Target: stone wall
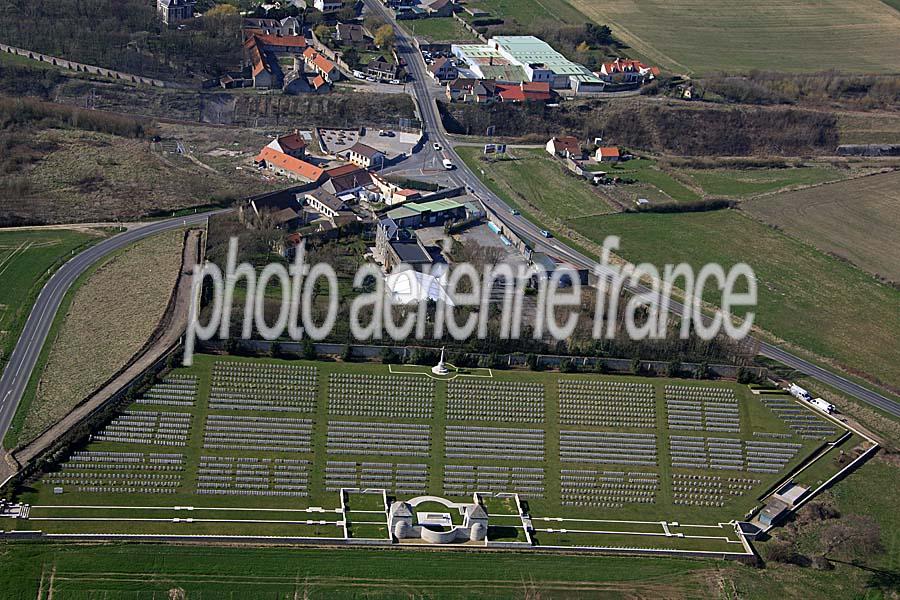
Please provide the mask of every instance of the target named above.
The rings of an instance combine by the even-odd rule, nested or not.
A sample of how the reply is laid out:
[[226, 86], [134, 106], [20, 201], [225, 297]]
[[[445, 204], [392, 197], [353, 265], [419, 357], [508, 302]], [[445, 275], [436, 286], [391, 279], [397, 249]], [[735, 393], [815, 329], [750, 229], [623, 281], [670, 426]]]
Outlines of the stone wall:
[[169, 87], [178, 88], [189, 87], [169, 82], [105, 68], [76, 62], [53, 56], [0, 43], [0, 52], [17, 55], [39, 62], [43, 62], [60, 68], [83, 73], [107, 77], [124, 82], [157, 87]]

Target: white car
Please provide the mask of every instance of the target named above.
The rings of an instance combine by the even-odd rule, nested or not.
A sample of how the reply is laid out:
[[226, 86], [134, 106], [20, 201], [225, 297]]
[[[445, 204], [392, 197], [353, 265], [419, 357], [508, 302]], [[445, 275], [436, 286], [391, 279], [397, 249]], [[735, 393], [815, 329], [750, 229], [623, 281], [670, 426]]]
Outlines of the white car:
[[440, 151], [442, 150], [442, 146], [439, 143], [435, 142], [432, 146], [434, 151]]
[[453, 164], [450, 160], [445, 158], [442, 162], [443, 162], [443, 165], [446, 170], [451, 170], [455, 169]]

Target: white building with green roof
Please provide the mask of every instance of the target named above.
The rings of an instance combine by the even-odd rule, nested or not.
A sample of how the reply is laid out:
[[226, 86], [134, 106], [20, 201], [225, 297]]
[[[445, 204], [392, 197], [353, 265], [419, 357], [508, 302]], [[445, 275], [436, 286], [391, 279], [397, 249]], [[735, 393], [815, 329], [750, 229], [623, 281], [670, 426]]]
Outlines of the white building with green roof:
[[601, 91], [606, 84], [585, 66], [571, 61], [542, 40], [534, 36], [498, 36], [491, 38], [486, 45], [452, 45], [453, 54], [467, 63], [470, 69], [481, 78], [515, 82], [523, 81], [534, 82], [548, 82], [553, 89], [573, 89], [579, 93]]

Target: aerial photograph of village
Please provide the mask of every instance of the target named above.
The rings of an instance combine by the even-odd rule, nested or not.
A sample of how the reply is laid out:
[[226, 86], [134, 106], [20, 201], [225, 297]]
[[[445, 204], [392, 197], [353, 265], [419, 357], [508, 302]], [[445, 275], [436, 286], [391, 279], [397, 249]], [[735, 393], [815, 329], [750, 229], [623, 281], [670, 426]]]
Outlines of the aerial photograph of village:
[[586, 599], [591, 598], [891, 600], [900, 592], [900, 0], [117, 0], [7, 0], [0, 18], [0, 600]]

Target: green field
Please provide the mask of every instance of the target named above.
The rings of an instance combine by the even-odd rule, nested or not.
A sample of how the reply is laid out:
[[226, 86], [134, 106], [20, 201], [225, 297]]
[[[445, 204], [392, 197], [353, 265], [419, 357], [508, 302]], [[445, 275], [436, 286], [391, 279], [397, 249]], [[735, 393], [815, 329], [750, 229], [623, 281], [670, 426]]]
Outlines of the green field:
[[895, 358], [900, 350], [900, 322], [896, 317], [900, 304], [900, 291], [879, 283], [863, 272], [792, 239], [733, 210], [706, 213], [619, 215], [586, 218], [573, 221], [572, 228], [600, 244], [606, 235], [621, 236], [621, 254], [631, 262], [650, 262], [658, 266], [687, 262], [696, 268], [714, 261], [726, 267], [744, 261], [753, 268], [758, 278], [758, 306], [755, 322], [762, 328], [787, 341], [860, 372], [865, 372], [893, 385], [900, 383], [900, 366]]
[[14, 345], [38, 294], [50, 271], [54, 270], [79, 250], [102, 239], [102, 232], [91, 234], [85, 232], [59, 229], [61, 230], [38, 230], [0, 231], [0, 362], [3, 367]]
[[631, 47], [632, 51], [668, 69], [694, 74], [722, 71], [746, 71], [754, 69], [795, 72], [823, 71], [830, 69], [851, 72], [896, 72], [896, 66], [889, 57], [900, 54], [900, 14], [880, 0], [862, 0], [852, 3], [831, 0], [801, 4], [764, 0], [737, 3], [726, 0], [701, 0], [693, 2], [661, 2], [657, 0], [617, 0], [606, 2], [591, 0], [571, 0], [571, 4], [596, 22], [609, 25], [614, 35]]
[[756, 217], [770, 224], [777, 226], [825, 252], [833, 253], [846, 259], [867, 271], [893, 281], [900, 281], [900, 240], [896, 234], [900, 224], [900, 172], [895, 171], [848, 180], [813, 188], [771, 195], [754, 199], [744, 204], [743, 208]]
[[466, 29], [454, 17], [440, 17], [436, 18], [416, 19], [401, 22], [414, 36], [425, 38], [432, 42], [464, 42], [477, 40], [477, 37]]
[[466, 5], [471, 8], [476, 8], [489, 12], [488, 17], [499, 18], [527, 26], [547, 22], [568, 25], [582, 25], [586, 17], [565, 0], [469, 0]]
[[[543, 397], [540, 420], [526, 419], [508, 407], [503, 421], [492, 421], [489, 416], [452, 414], [451, 382], [434, 381], [431, 399], [407, 402], [431, 410], [431, 417], [416, 418], [398, 413], [361, 414], [355, 405], [348, 415], [334, 399], [331, 377], [350, 374], [389, 376], [376, 385], [427, 384], [426, 370], [408, 367], [391, 375], [387, 365], [235, 359], [199, 355], [190, 369], [176, 369], [175, 376], [196, 376], [198, 393], [195, 406], [169, 406], [152, 399], [128, 407], [132, 411], [162, 411], [189, 416], [185, 446], [160, 441], [93, 440], [86, 452], [139, 452], [183, 455], [177, 465], [134, 469], [116, 459], [88, 466], [79, 458], [21, 492], [20, 499], [32, 505], [29, 519], [9, 522], [10, 529], [38, 529], [50, 533], [115, 533], [319, 537], [343, 538], [342, 521], [347, 520], [351, 537], [386, 538], [384, 507], [380, 494], [346, 494], [346, 512], [340, 511], [339, 487], [353, 487], [327, 473], [350, 461], [364, 468], [353, 476], [358, 487], [386, 488], [389, 495], [405, 499], [428, 494], [470, 502], [472, 497], [451, 489], [454, 475], [444, 467], [467, 465], [485, 472], [512, 467], [538, 468], [541, 472], [536, 480], [493, 483], [479, 475], [476, 489], [488, 493], [519, 491], [534, 522], [536, 544], [544, 546], [576, 542], [594, 546], [700, 550], [743, 553], [743, 547], [727, 522], [744, 514], [757, 503], [757, 496], [801, 462], [821, 443], [821, 439], [801, 438], [745, 387], [723, 382], [680, 382], [676, 380], [494, 371], [491, 377], [458, 377], [459, 382], [499, 386], [530, 383]], [[784, 436], [798, 448], [777, 473], [709, 470], [674, 465], [669, 451], [671, 435], [726, 437], [736, 440], [766, 440], [759, 432]], [[307, 389], [313, 404], [282, 410], [210, 407], [209, 399], [225, 392], [212, 390], [213, 366], [274, 372], [288, 364], [316, 367], [314, 387], [282, 388], [287, 399]], [[732, 433], [669, 430], [664, 387], [673, 383], [735, 392], [735, 413], [740, 429]], [[559, 400], [559, 383], [643, 384], [649, 399], [643, 426], [620, 414], [621, 422], [588, 423]], [[384, 424], [382, 430], [391, 431], [399, 424], [429, 425], [428, 455], [395, 456], [369, 448], [336, 453], [328, 438], [333, 425], [348, 421]], [[562, 460], [567, 448], [562, 431], [655, 435], [653, 461], [634, 466], [627, 460]], [[226, 447], [204, 447], [211, 432], [251, 426], [273, 418], [308, 418], [311, 426], [308, 449], [242, 448], [235, 441]], [[453, 446], [451, 427], [513, 428], [515, 439], [539, 430], [543, 442], [522, 442], [526, 448], [538, 443], [542, 458], [510, 458], [505, 449], [491, 456], [488, 446], [476, 456], [445, 457]], [[278, 490], [277, 466], [272, 466], [276, 484], [269, 488], [269, 466], [237, 467], [238, 481], [257, 482], [236, 486], [237, 494], [198, 494], [221, 474], [224, 462], [275, 465], [294, 460], [308, 461], [308, 466], [295, 468], [292, 481], [302, 481], [303, 495], [260, 495], [237, 488]], [[731, 476], [741, 478], [741, 488], [713, 502], [676, 502], [678, 477], [724, 481]], [[423, 486], [415, 492], [401, 492], [400, 476], [380, 486], [366, 482], [365, 467], [396, 463], [396, 469], [423, 463]], [[511, 501], [490, 497], [491, 527], [498, 540], [526, 541], [521, 521]], [[623, 481], [596, 492], [585, 491], [562, 474], [565, 469]], [[668, 536], [660, 526], [662, 520], [681, 523], [685, 537]], [[215, 423], [222, 418], [253, 417], [254, 424]], [[282, 434], [249, 433], [257, 445]], [[264, 484], [240, 471], [264, 469]], [[813, 485], [837, 469], [825, 464]], [[636, 485], [650, 477], [653, 486]], [[161, 485], [173, 493], [156, 492]], [[834, 426], [828, 440], [841, 430]]]
[[605, 199], [584, 179], [567, 172], [562, 164], [549, 156], [544, 150], [532, 149], [514, 149], [510, 151], [515, 159], [504, 159], [487, 162], [481, 160], [482, 149], [473, 147], [459, 147], [455, 149], [465, 163], [476, 173], [484, 172], [492, 189], [505, 199], [510, 199], [512, 204], [527, 212], [542, 213], [557, 221], [564, 222], [589, 216], [611, 213], [612, 209]]
[[0, 571], [0, 585], [4, 600], [33, 600], [37, 598], [103, 598], [107, 600], [149, 600], [153, 598], [242, 598], [269, 599], [284, 598], [339, 599], [419, 597], [442, 599], [485, 598], [585, 598], [626, 589], [652, 594], [654, 590], [667, 592], [668, 597], [704, 596], [710, 587], [703, 575], [722, 563], [686, 559], [506, 554], [495, 554], [488, 560], [475, 560], [467, 553], [404, 552], [366, 549], [331, 550], [323, 549], [198, 547], [170, 545], [64, 545], [24, 543], [0, 545], [5, 568]]
[[600, 169], [606, 172], [612, 177], [619, 177], [636, 180], [637, 185], [626, 185], [625, 189], [636, 196], [647, 197], [652, 201], [658, 202], [683, 201], [692, 201], [699, 200], [700, 196], [695, 190], [688, 187], [676, 179], [669, 173], [658, 168], [654, 160], [642, 158], [616, 163], [610, 166], [599, 165]]
[[745, 170], [723, 169], [690, 169], [681, 171], [708, 195], [716, 197], [744, 198], [788, 188], [813, 185], [846, 178], [845, 174], [833, 168], [815, 166], [778, 169], [749, 169]]

